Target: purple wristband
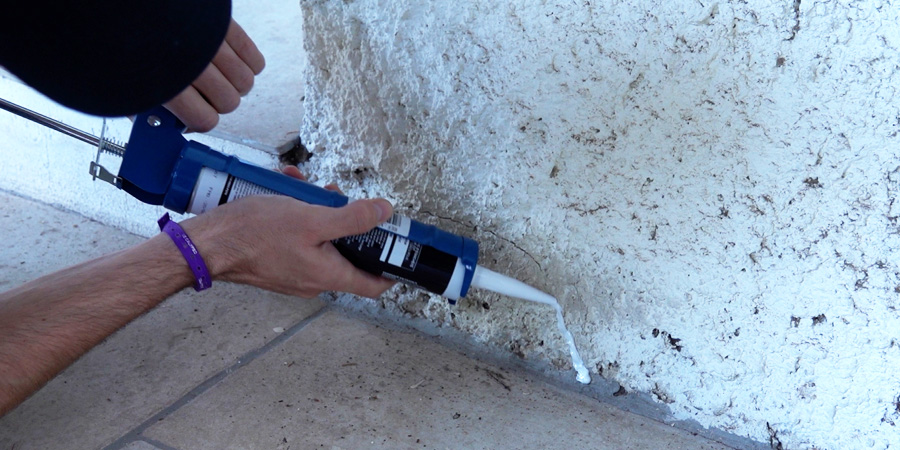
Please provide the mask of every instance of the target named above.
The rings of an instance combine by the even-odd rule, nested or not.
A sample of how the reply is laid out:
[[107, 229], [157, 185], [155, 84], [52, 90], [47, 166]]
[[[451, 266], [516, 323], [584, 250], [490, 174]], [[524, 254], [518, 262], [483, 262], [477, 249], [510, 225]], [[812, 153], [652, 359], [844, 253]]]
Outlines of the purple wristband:
[[194, 275], [196, 279], [194, 286], [195, 291], [201, 291], [211, 287], [211, 278], [208, 269], [195, 245], [181, 227], [175, 222], [170, 220], [169, 214], [165, 213], [158, 221], [158, 225], [162, 231], [169, 235], [183, 255]]

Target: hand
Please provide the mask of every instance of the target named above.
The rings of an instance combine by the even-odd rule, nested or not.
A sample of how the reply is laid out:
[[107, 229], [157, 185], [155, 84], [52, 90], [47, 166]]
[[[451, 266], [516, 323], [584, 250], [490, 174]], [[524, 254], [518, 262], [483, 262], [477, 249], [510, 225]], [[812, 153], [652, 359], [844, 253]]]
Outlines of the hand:
[[[204, 258], [214, 279], [253, 285], [264, 289], [307, 298], [315, 297], [324, 291], [342, 291], [375, 299], [395, 283], [365, 272], [355, 267], [337, 251], [331, 243], [333, 239], [367, 232], [388, 219], [392, 213], [392, 206], [385, 199], [359, 200], [340, 208], [310, 205], [286, 196], [255, 196], [243, 198], [182, 222], [182, 226], [195, 242]], [[288, 168], [284, 173], [302, 179], [296, 168]]]
[[250, 92], [254, 82], [254, 77], [262, 71], [265, 65], [265, 59], [254, 43], [239, 25], [232, 19], [226, 34], [225, 40], [209, 65], [194, 82], [174, 98], [163, 105], [184, 123], [190, 131], [203, 132], [209, 131], [217, 125], [220, 114], [225, 114], [233, 111], [239, 106], [241, 97]]

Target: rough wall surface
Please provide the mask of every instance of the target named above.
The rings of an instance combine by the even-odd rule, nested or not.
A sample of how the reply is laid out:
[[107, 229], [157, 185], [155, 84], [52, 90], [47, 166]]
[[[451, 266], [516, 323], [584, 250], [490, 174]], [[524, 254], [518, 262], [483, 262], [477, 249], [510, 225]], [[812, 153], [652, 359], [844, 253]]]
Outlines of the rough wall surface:
[[[496, 2], [477, 0], [445, 1], [303, 1], [305, 44], [309, 59], [302, 138], [315, 155], [306, 167], [323, 181], [338, 181], [351, 196], [385, 196], [414, 217], [480, 241], [483, 265], [519, 278], [559, 297], [570, 327], [590, 369], [634, 392], [649, 392], [676, 416], [787, 448], [883, 448], [900, 446], [900, 310], [900, 269], [897, 265], [900, 167], [897, 151], [900, 111], [894, 100], [900, 76], [898, 8], [887, 1], [699, 2], [534, 1]], [[452, 309], [439, 299], [400, 288], [384, 307], [464, 330], [526, 358], [548, 360], [565, 369], [570, 363], [549, 309], [475, 291]]]

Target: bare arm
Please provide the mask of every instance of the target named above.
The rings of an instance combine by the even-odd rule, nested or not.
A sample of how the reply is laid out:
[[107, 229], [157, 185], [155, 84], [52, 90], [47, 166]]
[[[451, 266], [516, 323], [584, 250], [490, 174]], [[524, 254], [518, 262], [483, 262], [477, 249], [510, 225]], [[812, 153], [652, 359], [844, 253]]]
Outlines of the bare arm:
[[192, 284], [192, 277], [178, 251], [165, 235], [159, 235], [135, 247], [84, 263], [38, 279], [0, 295], [0, 415], [6, 412], [110, 334], [178, 291]]
[[[0, 416], [6, 413], [106, 337], [180, 290], [193, 285], [193, 276], [183, 257], [167, 235], [160, 234], [134, 247], [50, 274], [0, 295]], [[328, 289], [375, 297], [391, 286], [392, 282], [355, 269], [329, 242], [334, 239], [367, 231], [389, 218], [391, 205], [385, 200], [358, 201], [342, 208], [329, 208], [308, 205], [288, 197], [247, 197], [180, 223], [196, 244], [214, 279], [232, 281], [308, 298]]]

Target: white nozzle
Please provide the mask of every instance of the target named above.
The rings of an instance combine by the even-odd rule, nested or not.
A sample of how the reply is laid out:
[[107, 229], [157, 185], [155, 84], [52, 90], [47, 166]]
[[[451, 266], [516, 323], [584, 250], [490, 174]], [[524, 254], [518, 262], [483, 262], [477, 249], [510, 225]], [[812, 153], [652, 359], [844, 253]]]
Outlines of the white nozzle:
[[520, 281], [492, 271], [480, 266], [476, 266], [471, 284], [472, 287], [485, 289], [509, 296], [552, 306], [556, 311], [558, 327], [568, 345], [573, 362], [573, 366], [577, 373], [577, 381], [586, 384], [591, 382], [590, 375], [577, 349], [572, 335], [565, 325], [561, 306], [554, 297]]
[[533, 287], [515, 279], [490, 270], [480, 266], [476, 266], [471, 284], [471, 286], [530, 301], [556, 306], [557, 304], [555, 298]]

